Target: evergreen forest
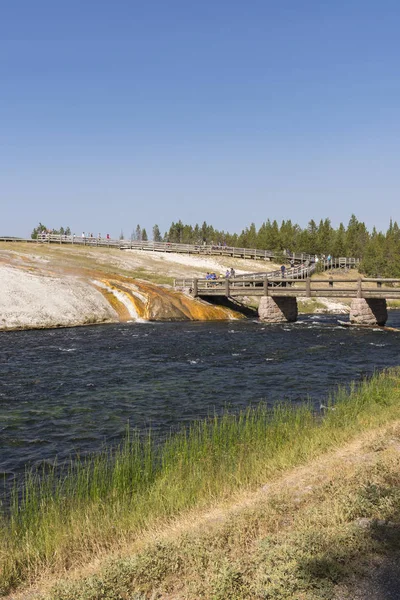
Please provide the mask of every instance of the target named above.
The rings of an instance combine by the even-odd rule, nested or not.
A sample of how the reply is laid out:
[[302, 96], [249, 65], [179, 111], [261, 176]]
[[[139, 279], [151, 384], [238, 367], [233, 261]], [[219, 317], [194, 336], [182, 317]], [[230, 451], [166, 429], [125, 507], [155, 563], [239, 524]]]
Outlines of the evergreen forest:
[[331, 255], [335, 257], [353, 257], [361, 259], [360, 270], [366, 275], [372, 277], [393, 277], [400, 278], [400, 229], [397, 223], [391, 220], [386, 233], [378, 232], [375, 227], [369, 232], [365, 224], [352, 215], [347, 225], [340, 223], [336, 229], [328, 218], [317, 223], [312, 219], [304, 229], [290, 220], [283, 220], [279, 226], [277, 221], [266, 220], [258, 230], [254, 223], [244, 229], [238, 234], [221, 231], [206, 223], [194, 226], [185, 224], [180, 221], [172, 223], [168, 231], [162, 237], [156, 224], [153, 229], [153, 241], [167, 241], [174, 243], [201, 244], [225, 244], [229, 246], [272, 250], [279, 252], [287, 251]]

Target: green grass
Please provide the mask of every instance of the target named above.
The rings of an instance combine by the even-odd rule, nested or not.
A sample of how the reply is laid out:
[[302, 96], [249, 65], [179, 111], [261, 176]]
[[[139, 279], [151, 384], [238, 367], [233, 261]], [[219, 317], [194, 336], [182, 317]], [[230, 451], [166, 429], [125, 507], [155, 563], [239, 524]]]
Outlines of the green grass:
[[316, 309], [326, 309], [326, 305], [325, 304], [314, 299], [309, 299], [311, 300], [306, 301], [299, 299], [297, 301], [298, 307], [298, 311], [299, 313], [308, 314], [312, 314], [314, 313]]
[[144, 268], [136, 268], [135, 270], [131, 271], [124, 269], [120, 269], [121, 274], [123, 274], [131, 278], [138, 279], [142, 279], [148, 281], [152, 283], [164, 285], [162, 284], [173, 286], [174, 278], [164, 275], [152, 272]]
[[400, 369], [394, 369], [346, 390], [341, 388], [325, 402], [330, 408], [323, 419], [314, 414], [311, 405], [294, 409], [282, 404], [270, 411], [263, 405], [236, 415], [226, 414], [220, 417], [195, 423], [188, 429], [172, 436], [163, 445], [156, 445], [150, 435], [144, 439], [136, 433], [130, 433], [120, 448], [97, 455], [59, 470], [56, 466], [46, 474], [26, 473], [22, 496], [14, 489], [10, 513], [0, 519], [0, 590], [3, 594], [27, 581], [32, 581], [45, 571], [60, 571], [87, 562], [100, 551], [104, 552], [131, 542], [147, 528], [166, 523], [171, 518], [193, 508], [204, 508], [219, 500], [228, 498], [236, 491], [253, 488], [292, 467], [302, 463], [350, 439], [359, 432], [400, 416], [399, 395]]
[[400, 307], [400, 300], [387, 300], [387, 307], [391, 309], [399, 309]]

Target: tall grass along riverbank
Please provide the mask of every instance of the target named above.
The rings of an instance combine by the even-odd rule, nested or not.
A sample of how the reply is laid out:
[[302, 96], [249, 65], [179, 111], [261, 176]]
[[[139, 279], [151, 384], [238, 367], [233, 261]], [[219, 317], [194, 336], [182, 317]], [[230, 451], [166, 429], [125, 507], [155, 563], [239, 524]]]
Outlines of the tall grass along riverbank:
[[[281, 405], [270, 411], [263, 405], [236, 415], [225, 414], [221, 417], [193, 424], [191, 428], [173, 436], [160, 446], [155, 445], [150, 436], [144, 441], [135, 434], [128, 435], [123, 445], [117, 450], [93, 457], [64, 469], [61, 473], [55, 469], [43, 478], [34, 473], [27, 474], [22, 494], [15, 489], [9, 509], [0, 521], [0, 590], [3, 595], [27, 582], [31, 582], [46, 573], [60, 573], [109, 553], [116, 553], [131, 546], [140, 556], [132, 562], [119, 564], [122, 572], [112, 571], [115, 583], [108, 588], [118, 590], [118, 579], [134, 593], [137, 589], [146, 593], [162, 580], [166, 573], [165, 560], [157, 567], [145, 553], [140, 559], [141, 542], [147, 531], [159, 529], [182, 515], [204, 510], [247, 490], [253, 490], [274, 480], [293, 466], [304, 464], [327, 451], [347, 442], [359, 434], [398, 419], [400, 415], [400, 369], [396, 367], [348, 389], [339, 389], [327, 402], [324, 418], [314, 415], [311, 405], [297, 408]], [[92, 581], [84, 591], [63, 589], [53, 590], [51, 597], [65, 600], [125, 598], [128, 592], [101, 592], [101, 579], [98, 589]], [[218, 591], [217, 586], [223, 587], [221, 576], [211, 598], [248, 598], [241, 592]], [[230, 584], [240, 588], [243, 574], [234, 575], [226, 562], [226, 577]], [[178, 556], [171, 550], [170, 557], [177, 570], [183, 568]], [[277, 500], [274, 510], [277, 514], [286, 507], [283, 497], [281, 509]], [[290, 596], [252, 595], [261, 598]]]

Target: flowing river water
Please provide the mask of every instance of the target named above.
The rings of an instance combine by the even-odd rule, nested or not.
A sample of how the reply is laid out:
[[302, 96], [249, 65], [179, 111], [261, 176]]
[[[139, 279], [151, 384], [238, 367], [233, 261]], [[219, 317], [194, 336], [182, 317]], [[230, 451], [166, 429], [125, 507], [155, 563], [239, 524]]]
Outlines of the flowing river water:
[[[190, 422], [228, 409], [234, 411], [264, 401], [271, 405], [281, 400], [299, 403], [311, 398], [317, 408], [336, 387], [400, 362], [400, 333], [376, 329], [344, 328], [337, 325], [337, 317], [330, 315], [303, 316], [294, 324], [268, 325], [255, 321], [160, 323], [137, 323], [52, 330], [8, 332], [0, 332], [0, 480], [7, 489], [15, 476], [24, 472], [25, 468], [67, 459], [77, 454], [82, 456], [118, 442], [123, 438], [127, 425], [144, 431], [150, 426], [156, 439], [161, 439], [172, 430]], [[400, 311], [390, 311], [388, 325], [400, 328]]]

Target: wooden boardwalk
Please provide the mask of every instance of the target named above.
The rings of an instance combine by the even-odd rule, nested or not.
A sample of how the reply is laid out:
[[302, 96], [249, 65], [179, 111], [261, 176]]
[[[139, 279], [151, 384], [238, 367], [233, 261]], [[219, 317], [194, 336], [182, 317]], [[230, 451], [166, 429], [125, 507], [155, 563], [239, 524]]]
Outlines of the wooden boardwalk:
[[[260, 260], [265, 261], [282, 260], [282, 252], [247, 248], [241, 248], [221, 245], [185, 244], [165, 242], [116, 240], [100, 237], [85, 237], [73, 235], [68, 236], [64, 235], [43, 234], [36, 239], [25, 239], [10, 237], [0, 237], [0, 242], [45, 244], [72, 245], [96, 247], [115, 248], [123, 250], [138, 250], [151, 252], [178, 253], [209, 256], [211, 255], [225, 257]], [[358, 265], [359, 259], [343, 257], [328, 260], [330, 268], [352, 268]], [[304, 264], [315, 260], [315, 255], [287, 252], [283, 254], [286, 262], [292, 260], [297, 264]]]

